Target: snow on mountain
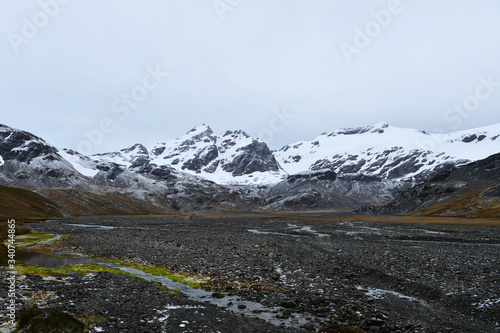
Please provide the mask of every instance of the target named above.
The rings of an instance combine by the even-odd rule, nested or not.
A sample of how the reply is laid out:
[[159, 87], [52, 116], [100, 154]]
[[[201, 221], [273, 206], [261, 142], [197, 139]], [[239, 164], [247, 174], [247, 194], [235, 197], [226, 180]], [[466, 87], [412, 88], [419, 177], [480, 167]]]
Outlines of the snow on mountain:
[[31, 133], [0, 125], [0, 167], [3, 183], [42, 186], [103, 186], [126, 189], [157, 190], [174, 189], [177, 183], [209, 181], [224, 185], [252, 185], [291, 184], [292, 179], [313, 179], [316, 171], [327, 176], [329, 169], [344, 180], [359, 181], [399, 181], [422, 182], [437, 173], [471, 161], [482, 159], [499, 152], [500, 144], [500, 124], [469, 130], [445, 134], [427, 133], [419, 130], [393, 127], [384, 122], [372, 126], [342, 129], [323, 134], [310, 141], [304, 141], [283, 147], [278, 151], [271, 151], [262, 140], [254, 138], [239, 130], [216, 134], [206, 125], [199, 126], [180, 137], [148, 148], [140, 144], [115, 152], [85, 156], [71, 150], [59, 150]]
[[469, 130], [445, 134], [428, 133], [419, 130], [393, 127], [384, 122], [372, 126], [341, 129], [322, 134], [311, 141], [304, 141], [283, 147], [278, 151], [271, 151], [262, 140], [251, 137], [241, 130], [231, 131], [216, 135], [208, 125], [195, 127], [183, 136], [148, 148], [140, 144], [115, 152], [99, 154], [88, 157], [67, 150], [59, 152], [74, 168], [87, 177], [95, 177], [101, 171], [113, 170], [114, 175], [126, 170], [137, 173], [167, 176], [174, 170], [203, 178], [219, 184], [248, 185], [275, 184], [287, 179], [288, 175], [298, 174], [311, 170], [331, 169], [340, 175], [360, 174], [385, 180], [419, 182], [424, 181], [438, 172], [476, 160], [482, 159], [499, 152], [500, 124]]
[[73, 168], [83, 175], [91, 178], [95, 176], [99, 171], [96, 167], [96, 163], [89, 158], [83, 155], [72, 150], [64, 149], [59, 151], [60, 155], [73, 166]]
[[161, 164], [167, 163], [177, 169], [192, 173], [221, 184], [231, 184], [270, 183], [280, 181], [284, 174], [272, 153], [262, 140], [251, 137], [241, 130], [233, 131], [227, 131], [221, 135], [215, 135], [208, 125], [203, 125], [194, 128], [182, 137], [164, 143], [158, 144], [151, 149], [152, 163]]
[[123, 149], [118, 152], [104, 153], [93, 155], [92, 157], [98, 160], [110, 162], [122, 165], [129, 167], [136, 166], [149, 160], [149, 154], [147, 148], [141, 144], [136, 144], [131, 147]]
[[275, 153], [276, 158], [284, 170], [290, 174], [294, 174], [307, 170], [314, 170], [329, 168], [340, 174], [360, 173], [379, 177], [383, 179], [415, 181], [422, 181], [440, 170], [464, 164], [473, 160], [485, 158], [500, 151], [500, 124], [481, 128], [446, 134], [427, 133], [419, 130], [393, 127], [384, 122], [375, 125], [366, 127], [341, 129], [328, 133], [324, 133], [312, 140], [299, 142], [284, 147]]
[[101, 161], [107, 161], [130, 167], [138, 166], [147, 163], [159, 166], [165, 166], [210, 180], [220, 184], [261, 184], [278, 182], [286, 175], [279, 166], [272, 152], [262, 140], [250, 137], [243, 130], [227, 131], [221, 135], [216, 135], [209, 126], [203, 125], [194, 128], [181, 137], [162, 143], [157, 144], [149, 149], [139, 144], [118, 152], [95, 155], [91, 156]]
[[0, 156], [2, 156], [1, 170], [3, 183], [9, 185], [29, 187], [54, 187], [58, 186], [67, 187], [76, 186], [89, 182], [80, 173], [76, 171], [70, 163], [60, 155], [58, 149], [48, 143], [42, 139], [28, 132], [12, 128], [4, 125], [0, 125]]

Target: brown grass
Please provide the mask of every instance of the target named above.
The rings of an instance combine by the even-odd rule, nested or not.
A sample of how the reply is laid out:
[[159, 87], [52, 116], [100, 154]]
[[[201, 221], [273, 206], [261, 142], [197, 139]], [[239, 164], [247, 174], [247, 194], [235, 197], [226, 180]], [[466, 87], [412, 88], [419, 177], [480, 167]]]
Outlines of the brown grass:
[[0, 186], [0, 219], [32, 219], [30, 220], [42, 219], [52, 217], [61, 217], [62, 215], [53, 207], [47, 204], [55, 205], [54, 203], [39, 194], [28, 190], [17, 188], [2, 186]]
[[427, 216], [434, 217], [450, 215], [462, 218], [485, 219], [500, 219], [500, 199], [493, 197], [486, 197], [482, 194], [490, 188], [488, 187], [485, 187], [473, 190], [459, 197], [443, 201], [410, 214], [416, 216]]
[[[7, 247], [3, 242], [4, 239], [7, 238], [8, 234], [9, 227], [7, 221], [0, 221], [0, 265], [2, 266], [6, 266], [8, 262], [8, 251]], [[29, 229], [26, 227], [18, 224], [17, 220], [16, 222], [15, 229], [15, 234], [18, 235], [29, 233]]]
[[126, 194], [115, 191], [94, 192], [74, 190], [58, 189], [46, 189], [37, 191], [62, 207], [63, 211], [72, 216], [109, 216], [132, 215], [153, 215], [164, 214], [170, 211], [165, 208], [160, 208], [148, 202], [138, 199]]

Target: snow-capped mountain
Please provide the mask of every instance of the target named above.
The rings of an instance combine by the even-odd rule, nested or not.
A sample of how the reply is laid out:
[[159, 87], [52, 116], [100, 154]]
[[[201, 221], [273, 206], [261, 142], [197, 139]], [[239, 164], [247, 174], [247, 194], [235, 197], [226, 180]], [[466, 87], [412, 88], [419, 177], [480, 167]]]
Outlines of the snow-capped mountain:
[[90, 180], [73, 168], [75, 167], [60, 155], [58, 149], [48, 143], [42, 139], [28, 132], [8, 127], [0, 124], [0, 179], [3, 184], [16, 186], [33, 187], [48, 187], [53, 186], [66, 187], [70, 186], [77, 187], [81, 184], [86, 184]]
[[428, 133], [419, 130], [393, 127], [385, 123], [380, 123], [372, 126], [342, 129], [323, 134], [310, 141], [304, 141], [286, 146], [277, 151], [271, 151], [262, 140], [251, 137], [241, 130], [227, 132], [217, 135], [206, 125], [195, 127], [183, 136], [148, 148], [140, 144], [115, 152], [91, 156], [102, 163], [115, 163], [122, 166], [135, 168], [146, 163], [167, 167], [207, 179], [219, 184], [249, 185], [275, 184], [287, 179], [289, 175], [324, 169], [330, 169], [340, 175], [351, 174], [360, 174], [385, 180], [421, 182], [441, 171], [476, 160], [485, 158], [500, 151], [500, 124], [464, 131], [445, 134]]
[[500, 151], [500, 124], [465, 131], [443, 134], [427, 133], [419, 130], [393, 127], [385, 123], [381, 123], [373, 126], [343, 129], [323, 134], [310, 141], [304, 141], [286, 146], [274, 153], [281, 166], [287, 173], [292, 174], [308, 170], [315, 170], [329, 168], [340, 174], [359, 173], [378, 177], [382, 179], [411, 181], [416, 182], [424, 181], [441, 170], [485, 158]]
[[[253, 200], [251, 196], [243, 200], [240, 193], [195, 175], [176, 170], [168, 165], [157, 165], [152, 163], [143, 147], [139, 145], [114, 153], [92, 156], [86, 156], [69, 149], [58, 149], [40, 138], [28, 132], [0, 125], [0, 185], [4, 185], [32, 189], [47, 189], [51, 188], [83, 190], [87, 193], [94, 192], [98, 195], [118, 192], [148, 201], [160, 207], [179, 210], [208, 209], [236, 209], [250, 209], [245, 200]], [[129, 201], [114, 202], [118, 207]], [[82, 200], [90, 205], [91, 201]]]
[[241, 130], [233, 131], [227, 131], [221, 135], [216, 135], [209, 126], [203, 125], [194, 128], [183, 136], [179, 138], [158, 144], [148, 149], [142, 145], [138, 144], [118, 152], [96, 155], [92, 157], [102, 161], [114, 162], [129, 167], [136, 167], [147, 162], [160, 166], [166, 166], [195, 175], [202, 177], [220, 184], [258, 184], [275, 183], [286, 177], [286, 173], [281, 169], [272, 152], [262, 140], [251, 137]]
[[149, 147], [139, 144], [114, 152], [86, 156], [69, 149], [58, 149], [31, 133], [0, 125], [0, 184], [28, 188], [67, 188], [93, 191], [118, 190], [148, 201], [177, 209], [221, 209], [252, 209], [257, 207], [273, 209], [306, 209], [310, 208], [353, 209], [363, 205], [390, 199], [397, 192], [417, 183], [425, 181], [444, 170], [454, 170], [457, 166], [482, 159], [499, 152], [500, 144], [500, 124], [448, 134], [436, 134], [410, 129], [398, 128], [381, 123], [373, 126], [338, 130], [323, 134], [310, 141], [305, 141], [286, 146], [278, 151], [271, 151], [263, 140], [253, 138], [240, 130], [216, 134], [206, 125], [196, 127], [181, 137]]

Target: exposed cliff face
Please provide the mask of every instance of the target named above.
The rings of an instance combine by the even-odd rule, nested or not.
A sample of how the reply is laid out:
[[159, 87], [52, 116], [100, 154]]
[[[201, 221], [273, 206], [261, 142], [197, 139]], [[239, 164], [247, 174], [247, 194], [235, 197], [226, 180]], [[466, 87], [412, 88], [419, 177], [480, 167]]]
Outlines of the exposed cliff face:
[[0, 178], [3, 184], [24, 187], [50, 187], [57, 186], [66, 187], [74, 185], [75, 187], [88, 183], [89, 180], [75, 170], [71, 164], [60, 155], [57, 149], [46, 142], [42, 139], [28, 132], [11, 128], [0, 124]]
[[274, 153], [282, 168], [290, 174], [301, 172], [305, 170], [317, 170], [327, 168], [334, 170], [338, 174], [345, 174], [358, 173], [389, 180], [407, 181], [418, 183], [426, 180], [444, 170], [452, 169], [456, 166], [487, 157], [499, 151], [500, 124], [487, 127], [446, 134], [434, 134], [412, 129], [404, 129], [391, 126], [385, 123], [381, 123], [373, 126], [339, 130], [328, 133], [324, 133], [311, 141], [305, 141], [286, 146]]
[[[196, 127], [181, 137], [149, 148], [139, 143], [116, 152], [86, 156], [69, 149], [59, 150], [31, 133], [0, 125], [0, 184], [28, 188], [59, 188], [92, 191], [110, 191], [117, 190], [154, 203], [160, 207], [172, 207], [177, 210], [201, 209], [248, 210], [259, 208], [283, 210], [327, 209], [346, 210], [392, 199], [403, 190], [405, 196], [388, 208], [370, 208], [374, 211], [399, 213], [426, 208], [451, 195], [455, 198], [477, 189], [480, 183], [490, 189], [482, 197], [496, 193], [496, 187], [480, 177], [494, 174], [485, 167], [478, 172], [460, 176], [460, 166], [471, 160], [475, 161], [498, 151], [500, 125], [443, 135], [431, 134], [416, 130], [395, 128], [383, 123], [372, 126], [353, 129], [345, 129], [323, 134], [311, 142], [300, 142], [272, 152], [263, 141], [252, 137], [240, 130], [217, 135], [206, 125]], [[414, 183], [424, 183], [406, 192]], [[463, 184], [466, 179], [474, 179], [472, 183]]]
[[[284, 174], [270, 149], [262, 140], [251, 137], [243, 131], [227, 131], [221, 135], [215, 135], [209, 126], [204, 125], [196, 127], [180, 138], [156, 145], [151, 150], [153, 154], [153, 162], [159, 164], [168, 164], [177, 169], [194, 173], [218, 183], [224, 184], [231, 183], [250, 183], [275, 182], [281, 178]], [[262, 179], [255, 182], [254, 176]]]
[[403, 192], [392, 201], [381, 205], [374, 205], [363, 208], [361, 212], [380, 214], [409, 214], [431, 216], [487, 217], [500, 217], [500, 154], [495, 154], [485, 159], [473, 162], [463, 166], [441, 172], [428, 181], [417, 185]]

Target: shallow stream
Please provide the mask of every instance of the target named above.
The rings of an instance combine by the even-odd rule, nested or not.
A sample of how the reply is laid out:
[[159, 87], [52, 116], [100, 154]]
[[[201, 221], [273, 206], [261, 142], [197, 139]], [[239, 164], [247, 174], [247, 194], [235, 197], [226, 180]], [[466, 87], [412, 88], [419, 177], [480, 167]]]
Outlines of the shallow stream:
[[[244, 300], [237, 296], [226, 293], [217, 293], [219, 297], [213, 297], [213, 293], [174, 281], [164, 276], [158, 276], [147, 273], [141, 270], [120, 265], [108, 261], [91, 259], [75, 255], [71, 256], [63, 255], [55, 255], [38, 253], [18, 248], [16, 251], [16, 259], [24, 262], [28, 264], [44, 267], [55, 268], [64, 264], [81, 264], [92, 263], [101, 265], [107, 267], [121, 270], [135, 275], [148, 281], [156, 282], [170, 289], [177, 289], [192, 300], [202, 302], [207, 302], [236, 313], [242, 314], [248, 317], [259, 318], [275, 325], [283, 325], [289, 327], [297, 327], [315, 321], [310, 321], [316, 316], [308, 314], [308, 315], [291, 313], [290, 317], [286, 319], [278, 319], [276, 314], [280, 313], [281, 308], [277, 307], [266, 307], [259, 303]], [[49, 242], [60, 238], [60, 235], [42, 242]]]

